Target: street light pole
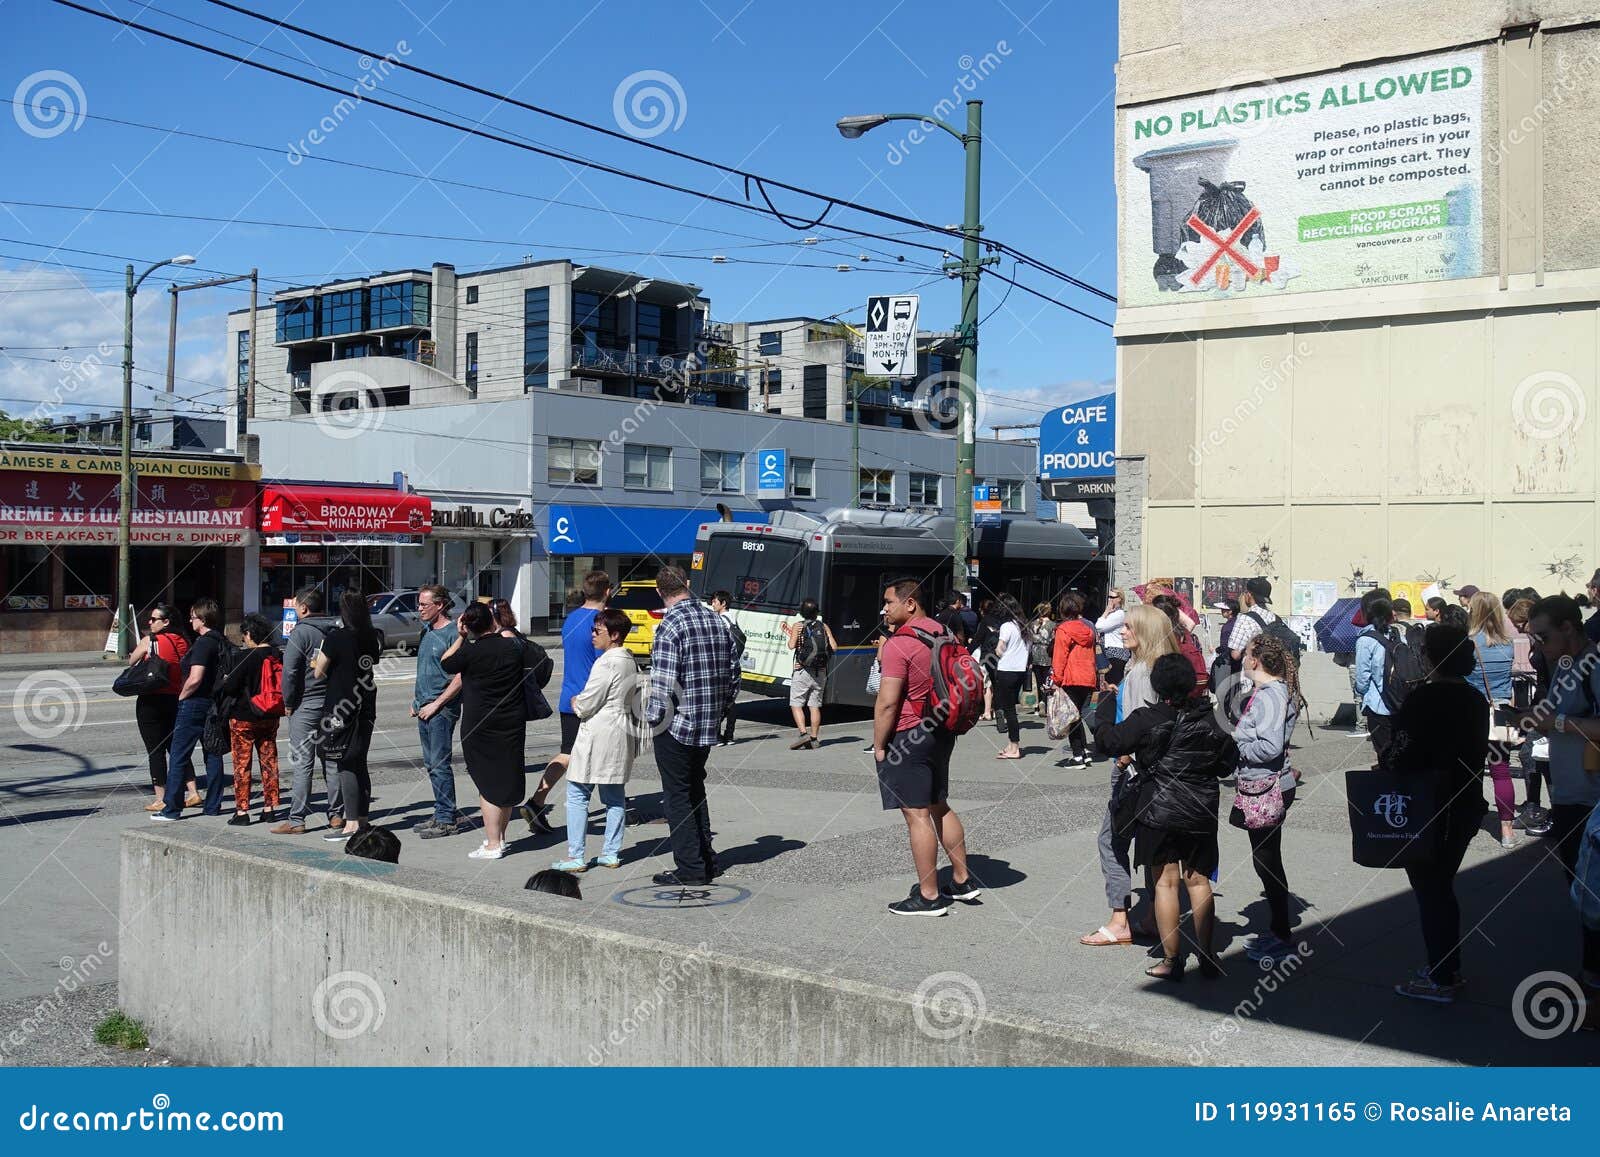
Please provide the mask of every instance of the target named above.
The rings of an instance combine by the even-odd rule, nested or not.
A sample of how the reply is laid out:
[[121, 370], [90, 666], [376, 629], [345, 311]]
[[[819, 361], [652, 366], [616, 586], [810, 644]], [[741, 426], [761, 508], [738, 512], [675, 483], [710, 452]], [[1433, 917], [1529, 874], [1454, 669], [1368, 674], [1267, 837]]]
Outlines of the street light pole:
[[954, 582], [956, 590], [969, 591], [968, 563], [973, 525], [973, 497], [975, 462], [975, 421], [980, 263], [979, 258], [980, 208], [981, 124], [982, 101], [967, 101], [967, 131], [963, 138], [965, 157], [965, 181], [962, 260], [959, 267], [962, 281], [962, 311], [960, 327], [959, 416], [956, 485], [955, 567]]
[[133, 434], [133, 325], [135, 296], [144, 279], [156, 270], [167, 265], [188, 265], [194, 263], [194, 256], [181, 255], [151, 266], [136, 278], [133, 264], [126, 265], [121, 443], [119, 480], [118, 569], [117, 602], [114, 622], [118, 625], [117, 658], [125, 660], [132, 649], [134, 626], [126, 612], [131, 596], [131, 518], [133, 502], [133, 474], [131, 457]]
[[909, 120], [940, 128], [962, 143], [965, 154], [964, 211], [962, 228], [963, 246], [961, 261], [946, 264], [947, 271], [958, 272], [962, 282], [962, 308], [959, 334], [960, 366], [958, 377], [958, 427], [956, 431], [956, 508], [953, 550], [953, 587], [961, 592], [969, 592], [968, 565], [972, 536], [975, 445], [979, 278], [982, 266], [998, 259], [980, 259], [981, 100], [966, 101], [967, 121], [965, 133], [937, 117], [915, 113], [870, 114], [840, 118], [836, 127], [845, 139], [855, 139], [888, 121]]

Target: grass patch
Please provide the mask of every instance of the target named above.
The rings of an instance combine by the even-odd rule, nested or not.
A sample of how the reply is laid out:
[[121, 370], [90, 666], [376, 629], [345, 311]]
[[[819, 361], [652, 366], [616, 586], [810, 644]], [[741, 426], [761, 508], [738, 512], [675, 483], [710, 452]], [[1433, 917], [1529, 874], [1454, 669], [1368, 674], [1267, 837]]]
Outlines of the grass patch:
[[94, 1034], [96, 1042], [102, 1045], [130, 1050], [141, 1050], [147, 1048], [149, 1043], [145, 1027], [119, 1010], [110, 1015], [97, 1026]]

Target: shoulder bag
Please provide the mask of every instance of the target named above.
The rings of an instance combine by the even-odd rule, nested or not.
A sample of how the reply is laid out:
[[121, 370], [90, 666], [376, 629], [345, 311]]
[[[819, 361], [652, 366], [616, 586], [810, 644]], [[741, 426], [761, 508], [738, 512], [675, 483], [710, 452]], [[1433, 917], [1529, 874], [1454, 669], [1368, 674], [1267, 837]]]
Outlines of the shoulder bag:
[[1484, 693], [1490, 709], [1490, 721], [1488, 729], [1488, 740], [1493, 745], [1509, 749], [1520, 747], [1524, 737], [1518, 727], [1497, 722], [1497, 718], [1503, 717], [1491, 693], [1481, 651], [1474, 642]]
[[128, 666], [118, 674], [112, 686], [113, 692], [120, 696], [135, 696], [166, 691], [169, 685], [170, 667], [169, 662], [157, 653], [153, 642], [151, 650], [139, 663]]
[[[1259, 781], [1251, 779], [1236, 779], [1236, 794], [1230, 814], [1230, 825], [1250, 830], [1268, 829], [1282, 823], [1286, 814], [1286, 805], [1280, 785], [1282, 771], [1276, 771], [1267, 779]], [[1256, 692], [1252, 692], [1240, 712], [1240, 719], [1248, 710]], [[1285, 763], [1287, 763], [1287, 741], [1285, 747]]]
[[1352, 861], [1359, 865], [1376, 868], [1423, 867], [1437, 859], [1439, 842], [1445, 826], [1439, 809], [1434, 775], [1376, 768], [1346, 771], [1347, 805], [1352, 837]]

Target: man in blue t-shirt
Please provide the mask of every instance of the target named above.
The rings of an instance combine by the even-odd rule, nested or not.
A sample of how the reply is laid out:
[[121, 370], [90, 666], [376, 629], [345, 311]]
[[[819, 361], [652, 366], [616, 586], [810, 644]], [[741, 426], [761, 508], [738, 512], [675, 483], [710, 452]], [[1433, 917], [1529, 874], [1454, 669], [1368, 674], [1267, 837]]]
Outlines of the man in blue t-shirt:
[[580, 588], [584, 599], [582, 606], [568, 613], [562, 625], [563, 670], [558, 709], [561, 731], [561, 752], [549, 762], [537, 788], [519, 810], [534, 832], [554, 831], [544, 817], [546, 797], [566, 771], [579, 728], [579, 720], [572, 710], [572, 698], [583, 690], [600, 651], [594, 646], [592, 635], [595, 618], [604, 608], [614, 586], [606, 571], [594, 570], [585, 575]]

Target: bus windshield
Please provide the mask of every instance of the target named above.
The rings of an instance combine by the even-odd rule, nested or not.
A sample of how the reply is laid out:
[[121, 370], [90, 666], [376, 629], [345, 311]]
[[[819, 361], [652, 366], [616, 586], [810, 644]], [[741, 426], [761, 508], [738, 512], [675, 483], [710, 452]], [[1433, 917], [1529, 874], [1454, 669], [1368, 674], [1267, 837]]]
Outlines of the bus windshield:
[[805, 544], [768, 535], [717, 534], [708, 541], [700, 586], [705, 596], [722, 588], [731, 592], [735, 607], [772, 609], [784, 613], [792, 612], [806, 595], [807, 561]]

